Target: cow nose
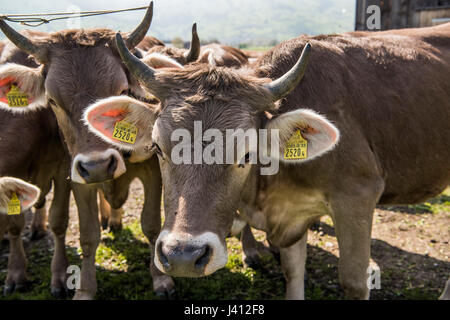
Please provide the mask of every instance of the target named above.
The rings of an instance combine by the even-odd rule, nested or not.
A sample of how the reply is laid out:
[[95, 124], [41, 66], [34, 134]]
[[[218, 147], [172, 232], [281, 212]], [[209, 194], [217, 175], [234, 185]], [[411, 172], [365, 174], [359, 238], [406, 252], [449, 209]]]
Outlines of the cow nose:
[[114, 178], [114, 174], [117, 168], [118, 162], [115, 156], [111, 155], [105, 159], [101, 159], [93, 161], [83, 161], [79, 160], [75, 166], [80, 176], [84, 179], [86, 183], [96, 183], [105, 181], [110, 180]]
[[157, 251], [159, 260], [167, 272], [176, 276], [178, 275], [183, 276], [190, 276], [192, 277], [204, 275], [204, 270], [211, 258], [212, 254], [212, 250], [210, 246], [206, 244], [191, 244], [183, 245], [182, 243], [172, 244], [165, 244], [162, 240], [158, 245]]

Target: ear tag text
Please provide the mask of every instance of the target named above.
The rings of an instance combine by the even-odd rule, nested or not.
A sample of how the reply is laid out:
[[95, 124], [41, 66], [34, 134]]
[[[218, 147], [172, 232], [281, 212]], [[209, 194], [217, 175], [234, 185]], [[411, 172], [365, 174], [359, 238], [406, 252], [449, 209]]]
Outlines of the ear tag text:
[[17, 215], [21, 213], [21, 205], [16, 193], [13, 193], [11, 199], [8, 204], [8, 208], [7, 213], [9, 215]]
[[115, 123], [113, 138], [120, 141], [131, 144], [135, 143], [138, 130], [136, 126], [127, 122], [123, 121], [120, 121]]
[[290, 138], [286, 143], [284, 150], [284, 159], [291, 160], [302, 159], [306, 159], [307, 155], [308, 141], [302, 137], [300, 130], [297, 130]]
[[7, 94], [8, 104], [11, 107], [27, 107], [29, 104], [28, 99], [28, 95], [20, 91], [20, 90], [16, 85], [12, 85], [10, 90]]

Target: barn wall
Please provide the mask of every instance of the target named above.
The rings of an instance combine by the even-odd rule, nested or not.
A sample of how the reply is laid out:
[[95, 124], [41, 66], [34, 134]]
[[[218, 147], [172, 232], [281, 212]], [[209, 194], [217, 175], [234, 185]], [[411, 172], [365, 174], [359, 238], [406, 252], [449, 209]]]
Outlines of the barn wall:
[[431, 26], [445, 21], [446, 20], [434, 21], [432, 19], [443, 18], [450, 18], [450, 0], [356, 0], [355, 30], [367, 30], [366, 22], [369, 16], [366, 12], [367, 7], [371, 5], [378, 5], [381, 10], [381, 30]]
[[419, 12], [419, 19], [418, 26], [421, 27], [436, 25], [440, 23], [442, 23], [445, 21], [433, 21], [433, 19], [437, 19], [448, 18], [450, 19], [450, 8], [446, 9], [436, 10], [424, 10]]

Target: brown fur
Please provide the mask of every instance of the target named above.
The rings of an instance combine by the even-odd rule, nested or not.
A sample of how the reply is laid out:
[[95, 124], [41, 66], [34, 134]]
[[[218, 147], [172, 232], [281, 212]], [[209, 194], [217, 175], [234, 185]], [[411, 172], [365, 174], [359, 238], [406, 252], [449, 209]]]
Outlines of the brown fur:
[[[54, 234], [57, 248], [54, 253], [55, 269], [53, 269], [51, 286], [53, 292], [61, 292], [64, 287], [65, 271], [67, 260], [65, 252], [64, 237], [68, 221], [68, 204], [70, 192], [69, 182], [66, 178], [69, 173], [69, 159], [61, 141], [55, 116], [49, 109], [42, 109], [24, 114], [14, 114], [0, 109], [0, 124], [3, 129], [0, 135], [0, 152], [2, 156], [0, 162], [0, 176], [10, 175], [32, 183], [41, 189], [41, 196], [36, 206], [40, 211], [44, 207], [46, 194], [51, 190], [52, 179], [58, 188], [51, 206], [49, 220], [51, 228]], [[8, 265], [8, 274], [5, 285], [5, 292], [9, 293], [15, 289], [23, 286], [26, 279], [25, 270], [25, 256], [21, 249], [21, 236], [24, 226], [23, 213], [19, 216], [11, 216], [7, 218], [8, 229], [11, 241], [17, 243], [11, 245], [11, 252], [10, 261], [15, 262]], [[10, 56], [4, 56], [3, 62], [21, 62], [33, 68], [35, 64], [17, 50]], [[32, 234], [42, 233], [45, 229], [45, 218], [39, 224], [33, 223]]]
[[[45, 49], [50, 61], [44, 66], [45, 84], [45, 92], [48, 97], [51, 108], [21, 115], [17, 123], [21, 128], [21, 132], [29, 133], [23, 127], [30, 117], [30, 124], [38, 132], [30, 131], [33, 139], [39, 139], [39, 127], [35, 123], [42, 123], [33, 117], [44, 113], [51, 118], [42, 122], [48, 129], [61, 130], [68, 150], [72, 157], [79, 153], [104, 150], [110, 146], [91, 134], [80, 120], [83, 110], [92, 102], [107, 96], [118, 95], [129, 89], [138, 94], [142, 91], [135, 80], [126, 71], [121, 62], [115, 49], [114, 32], [106, 29], [95, 29], [91, 30], [67, 30], [50, 34], [26, 34]], [[127, 164], [128, 169], [120, 180], [93, 186], [72, 184], [80, 218], [80, 239], [84, 260], [81, 281], [81, 290], [77, 291], [75, 299], [91, 299], [95, 296], [96, 286], [94, 260], [96, 248], [100, 240], [97, 200], [97, 189], [101, 188], [115, 210], [125, 202], [128, 191], [129, 182], [139, 173], [140, 178], [144, 180], [146, 185], [145, 202], [142, 217], [143, 229], [151, 244], [155, 241], [160, 229], [160, 216], [161, 180], [158, 166], [150, 166], [146, 163], [135, 165]], [[151, 266], [155, 290], [163, 294], [173, 290], [173, 281]], [[34, 149], [29, 150], [20, 145], [16, 145], [27, 160], [34, 159], [30, 155]], [[57, 154], [48, 150], [36, 143], [37, 151], [52, 156]], [[26, 57], [9, 57], [17, 62]], [[5, 163], [5, 169], [13, 168], [13, 164]], [[71, 160], [66, 160], [65, 165], [69, 166]], [[11, 153], [13, 161], [19, 162]], [[47, 138], [43, 140], [47, 143], [51, 140]], [[25, 139], [22, 141], [32, 141], [32, 139]], [[15, 142], [9, 139], [9, 144]]]
[[288, 284], [287, 298], [301, 298], [303, 290], [294, 289], [303, 286], [304, 254], [293, 254], [289, 251], [305, 250], [305, 236], [308, 226], [321, 215], [330, 214], [334, 223], [340, 249], [339, 274], [341, 283], [349, 298], [367, 298], [369, 293], [366, 283], [370, 252], [370, 240], [373, 211], [377, 203], [412, 203], [422, 201], [442, 191], [450, 182], [450, 125], [450, 27], [450, 23], [436, 27], [369, 33], [362, 32], [313, 37], [303, 36], [283, 42], [260, 58], [251, 69], [232, 70], [201, 65], [191, 65], [182, 70], [172, 70], [157, 74], [153, 90], [162, 97], [162, 110], [157, 121], [158, 143], [166, 156], [170, 154], [169, 133], [178, 128], [192, 129], [194, 120], [202, 120], [205, 128], [240, 128], [248, 126], [263, 128], [269, 119], [260, 111], [274, 108], [267, 91], [259, 86], [269, 78], [278, 79], [294, 65], [307, 41], [312, 45], [311, 57], [304, 78], [294, 90], [277, 104], [274, 116], [306, 108], [326, 116], [340, 130], [341, 138], [336, 148], [317, 159], [299, 164], [280, 164], [279, 174], [272, 176], [259, 176], [257, 167], [237, 168], [220, 165], [174, 165], [164, 158], [160, 159], [164, 186], [166, 221], [164, 229], [176, 233], [200, 234], [209, 230], [223, 238], [237, 207], [251, 224], [266, 230], [271, 242], [283, 248], [281, 254]]
[[160, 40], [154, 37], [148, 36], [146, 36], [137, 46], [136, 48], [146, 51], [150, 50], [152, 47], [157, 46], [164, 46], [164, 43]]
[[[215, 66], [219, 66], [234, 67], [238, 68], [248, 63], [249, 57], [242, 51], [238, 49], [233, 47], [216, 44], [210, 44], [201, 47], [201, 52], [198, 61], [205, 63], [213, 61]], [[211, 59], [211, 61], [208, 60]]]

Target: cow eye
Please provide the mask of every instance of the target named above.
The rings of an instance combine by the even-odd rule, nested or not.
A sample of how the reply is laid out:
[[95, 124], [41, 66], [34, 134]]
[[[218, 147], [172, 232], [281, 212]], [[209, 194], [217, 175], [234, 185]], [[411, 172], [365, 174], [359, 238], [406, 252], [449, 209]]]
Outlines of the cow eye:
[[153, 142], [152, 149], [156, 149], [156, 151], [157, 155], [158, 155], [162, 157], [163, 155], [162, 151], [158, 144], [154, 143]]
[[[251, 154], [247, 153], [244, 158], [244, 163], [247, 164], [250, 162], [250, 155]], [[237, 166], [240, 168], [244, 168], [245, 166], [245, 165], [241, 163]]]
[[123, 95], [128, 96], [130, 94], [130, 90], [128, 89], [124, 90], [120, 93], [121, 97]]

